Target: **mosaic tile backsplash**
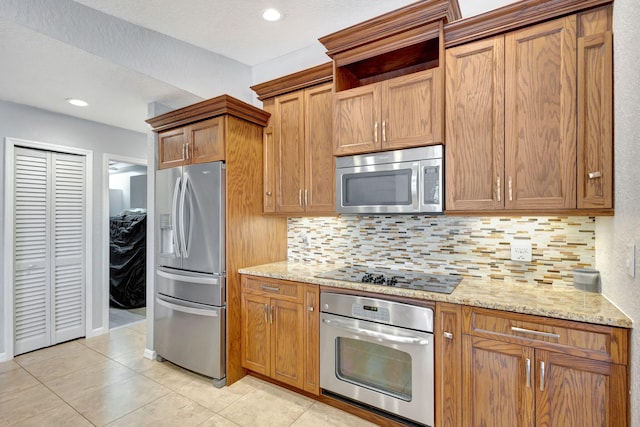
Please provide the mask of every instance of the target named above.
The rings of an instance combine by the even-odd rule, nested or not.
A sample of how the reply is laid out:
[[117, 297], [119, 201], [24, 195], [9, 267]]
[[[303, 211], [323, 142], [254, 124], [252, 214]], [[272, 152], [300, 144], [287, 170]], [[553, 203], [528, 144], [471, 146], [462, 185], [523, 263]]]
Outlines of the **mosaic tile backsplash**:
[[[295, 261], [309, 261], [342, 264], [353, 264], [404, 269], [411, 269], [481, 278], [505, 279], [558, 286], [573, 286], [573, 268], [595, 268], [595, 217], [478, 217], [374, 216], [345, 215], [336, 217], [288, 218], [288, 259]], [[532, 248], [532, 262], [510, 261], [510, 243], [515, 240], [530, 240]]]

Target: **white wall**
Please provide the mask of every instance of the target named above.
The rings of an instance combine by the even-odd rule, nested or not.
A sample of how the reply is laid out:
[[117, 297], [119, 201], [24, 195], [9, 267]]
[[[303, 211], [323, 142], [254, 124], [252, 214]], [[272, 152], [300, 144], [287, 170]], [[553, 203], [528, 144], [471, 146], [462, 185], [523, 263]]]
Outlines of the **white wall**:
[[615, 168], [615, 216], [596, 219], [596, 266], [601, 271], [603, 280], [603, 293], [633, 320], [635, 328], [631, 333], [631, 410], [632, 426], [640, 426], [640, 330], [637, 325], [640, 320], [640, 262], [636, 261], [635, 279], [628, 275], [625, 263], [627, 254], [626, 246], [631, 243], [640, 244], [640, 173], [638, 168], [640, 160], [640, 133], [638, 129], [640, 113], [640, 73], [637, 68], [640, 63], [640, 9], [636, 0], [615, 0], [614, 5], [614, 120], [615, 150], [614, 154]]
[[[4, 169], [5, 165], [4, 152], [5, 137], [10, 137], [94, 151], [93, 203], [94, 225], [92, 236], [94, 246], [92, 255], [93, 271], [93, 279], [91, 283], [93, 293], [92, 318], [90, 322], [93, 331], [108, 327], [103, 322], [102, 310], [105, 303], [103, 290], [102, 269], [107, 268], [102, 261], [103, 251], [107, 249], [109, 243], [103, 241], [101, 224], [109, 219], [103, 217], [103, 189], [107, 187], [104, 181], [109, 176], [102, 176], [103, 168], [102, 162], [104, 152], [136, 158], [147, 158], [147, 135], [54, 113], [19, 104], [0, 101], [0, 139], [3, 145], [0, 151], [0, 188], [2, 201], [4, 198]], [[0, 354], [4, 353], [4, 323], [0, 327]], [[2, 246], [0, 244], [0, 278], [4, 275]], [[0, 322], [4, 322], [5, 301], [0, 301]], [[4, 218], [0, 215], [0, 241], [3, 241]], [[4, 286], [11, 285], [2, 283], [0, 287], [0, 300], [4, 294]], [[4, 208], [0, 212], [3, 216]]]

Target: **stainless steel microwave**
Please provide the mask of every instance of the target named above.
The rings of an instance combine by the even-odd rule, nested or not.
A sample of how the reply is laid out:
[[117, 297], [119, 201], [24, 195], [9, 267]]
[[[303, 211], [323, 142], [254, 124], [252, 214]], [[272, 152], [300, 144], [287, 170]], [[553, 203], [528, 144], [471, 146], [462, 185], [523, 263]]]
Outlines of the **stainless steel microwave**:
[[439, 214], [443, 213], [443, 145], [430, 146], [342, 157], [336, 158], [336, 212], [346, 214], [407, 214], [418, 213]]

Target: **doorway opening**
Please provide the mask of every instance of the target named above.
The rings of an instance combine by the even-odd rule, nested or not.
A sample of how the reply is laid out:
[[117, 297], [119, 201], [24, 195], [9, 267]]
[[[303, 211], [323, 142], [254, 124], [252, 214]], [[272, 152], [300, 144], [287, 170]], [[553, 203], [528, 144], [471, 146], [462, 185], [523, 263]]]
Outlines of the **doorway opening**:
[[147, 161], [110, 156], [106, 160], [108, 167], [108, 231], [109, 235], [108, 262], [108, 279], [109, 329], [117, 328], [146, 320], [146, 288], [147, 192]]

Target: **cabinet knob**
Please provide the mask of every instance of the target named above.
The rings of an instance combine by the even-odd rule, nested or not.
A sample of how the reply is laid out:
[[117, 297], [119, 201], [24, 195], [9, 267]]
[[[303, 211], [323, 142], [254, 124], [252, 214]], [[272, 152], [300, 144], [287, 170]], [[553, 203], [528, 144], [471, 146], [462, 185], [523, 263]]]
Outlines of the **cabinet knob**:
[[272, 194], [272, 192], [271, 191], [267, 191], [265, 194], [267, 195], [265, 196], [271, 196]]
[[448, 332], [444, 332], [443, 334], [445, 338], [449, 339], [453, 339], [453, 333]]
[[313, 312], [314, 311], [314, 307], [312, 306], [308, 306], [307, 309], [309, 312]]
[[593, 172], [589, 172], [588, 174], [588, 178], [591, 179], [600, 178], [602, 176], [600, 171], [597, 171]]

